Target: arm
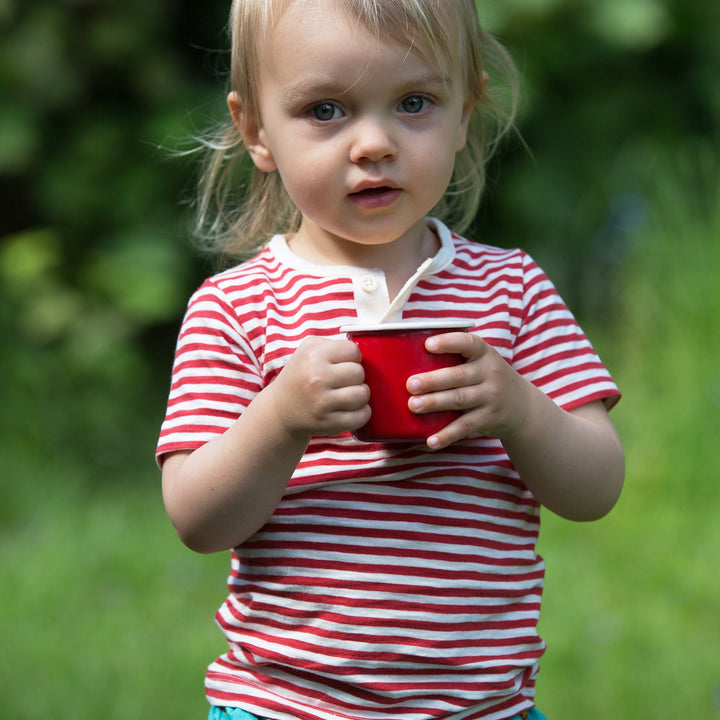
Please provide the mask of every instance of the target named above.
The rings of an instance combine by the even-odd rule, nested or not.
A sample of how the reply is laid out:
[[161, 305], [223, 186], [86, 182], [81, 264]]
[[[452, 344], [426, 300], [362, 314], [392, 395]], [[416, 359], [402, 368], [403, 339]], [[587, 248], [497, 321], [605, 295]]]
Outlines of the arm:
[[274, 381], [259, 393], [241, 416], [226, 432], [192, 452], [176, 452], [165, 458], [162, 476], [163, 496], [167, 512], [183, 542], [197, 552], [215, 552], [237, 546], [262, 527], [280, 502], [290, 478], [306, 449], [312, 435], [330, 435], [360, 427], [369, 419], [369, 390], [366, 386], [358, 348], [350, 341], [313, 338], [303, 342]]
[[462, 353], [467, 359], [466, 364], [412, 377], [408, 381], [408, 389], [413, 396], [408, 403], [414, 412], [430, 412], [440, 410], [464, 410], [462, 416], [427, 441], [432, 449], [443, 448], [473, 432], [499, 438], [524, 482], [542, 504], [563, 517], [575, 520], [592, 520], [603, 516], [614, 506], [622, 489], [625, 469], [622, 445], [602, 402], [596, 401], [570, 411], [563, 410], [541, 391], [520, 375], [490, 346], [477, 336], [469, 333], [450, 333], [427, 340], [428, 351]]

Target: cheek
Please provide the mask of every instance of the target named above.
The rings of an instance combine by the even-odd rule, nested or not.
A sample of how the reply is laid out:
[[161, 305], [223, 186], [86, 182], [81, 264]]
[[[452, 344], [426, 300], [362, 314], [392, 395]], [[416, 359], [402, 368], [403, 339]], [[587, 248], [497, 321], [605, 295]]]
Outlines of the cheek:
[[447, 166], [453, 165], [459, 141], [459, 131], [457, 126], [446, 123], [443, 127], [434, 129], [426, 134], [417, 137], [415, 141], [407, 144], [405, 150], [412, 155], [414, 164], [419, 165], [424, 164], [431, 172], [433, 168], [442, 173]]
[[291, 198], [299, 197], [311, 198], [321, 192], [327, 193], [332, 189], [336, 189], [341, 186], [342, 179], [337, 171], [337, 163], [332, 148], [314, 148], [309, 144], [303, 145], [301, 141], [284, 149], [280, 156], [276, 156], [279, 173]]
[[282, 164], [279, 168], [280, 176], [288, 195], [299, 210], [304, 214], [314, 215], [317, 208], [321, 207], [328, 197], [328, 182], [325, 169], [316, 162], [304, 161], [298, 156], [293, 161]]
[[419, 147], [416, 156], [416, 172], [424, 174], [428, 189], [449, 183], [454, 169], [456, 155], [454, 145], [449, 142], [435, 142], [426, 146], [423, 153]]

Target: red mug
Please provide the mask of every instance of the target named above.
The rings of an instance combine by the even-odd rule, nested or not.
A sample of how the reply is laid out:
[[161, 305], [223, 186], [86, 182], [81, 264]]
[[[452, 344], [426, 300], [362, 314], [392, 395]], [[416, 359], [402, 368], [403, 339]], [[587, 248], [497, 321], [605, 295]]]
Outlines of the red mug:
[[454, 331], [468, 331], [472, 324], [466, 321], [462, 322], [405, 323], [342, 327], [341, 331], [360, 348], [365, 374], [365, 381], [371, 392], [369, 403], [373, 414], [367, 424], [353, 432], [354, 438], [367, 442], [388, 442], [392, 441], [425, 442], [427, 438], [460, 416], [460, 412], [450, 411], [414, 414], [407, 405], [411, 396], [406, 387], [409, 376], [463, 363], [464, 359], [460, 354], [434, 354], [425, 350], [425, 341], [431, 336]]

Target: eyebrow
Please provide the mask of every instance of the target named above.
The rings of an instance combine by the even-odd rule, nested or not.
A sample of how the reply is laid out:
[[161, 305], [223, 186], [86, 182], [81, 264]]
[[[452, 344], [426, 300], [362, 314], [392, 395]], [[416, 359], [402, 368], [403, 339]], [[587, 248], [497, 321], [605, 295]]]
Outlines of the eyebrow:
[[[291, 106], [300, 101], [310, 98], [326, 98], [339, 97], [347, 94], [361, 80], [362, 76], [350, 85], [336, 82], [325, 76], [312, 76], [298, 80], [281, 90], [281, 103], [286, 106]], [[450, 76], [434, 72], [429, 72], [409, 78], [398, 85], [397, 90], [398, 94], [426, 87], [451, 87], [452, 81]]]
[[288, 86], [283, 88], [281, 92], [281, 103], [286, 106], [291, 106], [300, 101], [311, 98], [335, 97], [346, 93], [352, 88], [347, 86], [332, 82], [325, 78], [318, 78], [310, 77], [293, 83]]

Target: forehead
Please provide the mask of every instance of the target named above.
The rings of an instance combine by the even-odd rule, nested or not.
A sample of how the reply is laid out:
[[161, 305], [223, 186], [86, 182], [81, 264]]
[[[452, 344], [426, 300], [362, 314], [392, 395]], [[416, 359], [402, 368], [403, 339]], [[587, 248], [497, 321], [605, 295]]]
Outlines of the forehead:
[[452, 22], [454, 3], [447, 0], [439, 3], [414, 0], [263, 0], [264, 27], [255, 33], [259, 54], [282, 39], [277, 36], [289, 28], [324, 28], [331, 33], [334, 26], [351, 31], [356, 41], [362, 39], [366, 46], [373, 40], [376, 47], [381, 43], [392, 42], [405, 47], [406, 52], [420, 56], [425, 63], [437, 69], [449, 70], [459, 64], [460, 47], [459, 29], [456, 22]]
[[439, 73], [406, 43], [376, 36], [352, 19], [337, 6], [327, 7], [328, 3], [317, 1], [310, 9], [292, 4], [278, 19], [273, 30], [266, 38], [260, 56], [258, 79], [259, 90], [266, 100], [277, 92], [289, 108], [319, 96], [333, 96], [363, 89], [376, 93], [375, 97], [404, 83], [417, 83]]

